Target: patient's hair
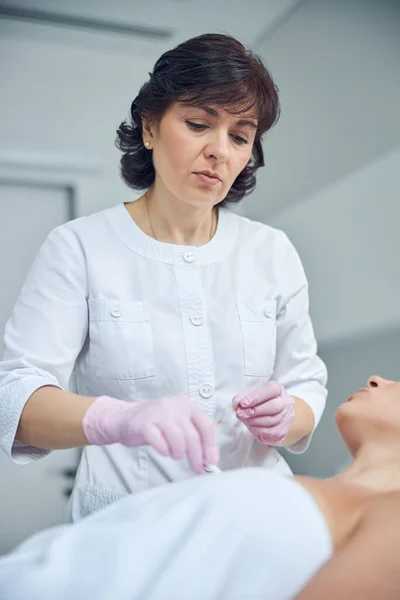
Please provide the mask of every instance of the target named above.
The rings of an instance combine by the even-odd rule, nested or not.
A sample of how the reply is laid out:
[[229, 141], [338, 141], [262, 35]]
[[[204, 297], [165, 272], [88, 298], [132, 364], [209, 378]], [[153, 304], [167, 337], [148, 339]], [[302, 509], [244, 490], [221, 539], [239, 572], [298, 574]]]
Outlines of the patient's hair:
[[220, 106], [233, 114], [250, 113], [259, 120], [251, 160], [236, 179], [220, 206], [237, 203], [254, 189], [256, 182], [256, 170], [265, 163], [261, 142], [262, 135], [270, 129], [278, 120], [280, 108], [277, 88], [261, 58], [253, 53], [233, 37], [219, 34], [204, 34], [182, 43], [173, 49], [163, 54], [157, 61], [148, 81], [143, 85], [131, 105], [129, 121], [123, 121], [117, 131], [116, 145], [123, 153], [121, 160], [121, 175], [127, 185], [138, 190], [150, 188], [155, 180], [155, 172], [152, 159], [152, 152], [144, 148], [142, 134], [142, 117], [157, 124], [171, 105], [177, 101], [191, 105]]

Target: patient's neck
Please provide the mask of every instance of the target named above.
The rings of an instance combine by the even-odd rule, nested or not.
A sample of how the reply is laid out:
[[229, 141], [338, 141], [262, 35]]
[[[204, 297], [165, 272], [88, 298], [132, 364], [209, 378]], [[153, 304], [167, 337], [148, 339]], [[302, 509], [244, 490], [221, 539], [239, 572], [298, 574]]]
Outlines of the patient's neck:
[[351, 465], [347, 468], [339, 475], [333, 478], [353, 487], [358, 492], [364, 495], [373, 496], [400, 490], [400, 442], [382, 444], [377, 442], [366, 444], [360, 447]]

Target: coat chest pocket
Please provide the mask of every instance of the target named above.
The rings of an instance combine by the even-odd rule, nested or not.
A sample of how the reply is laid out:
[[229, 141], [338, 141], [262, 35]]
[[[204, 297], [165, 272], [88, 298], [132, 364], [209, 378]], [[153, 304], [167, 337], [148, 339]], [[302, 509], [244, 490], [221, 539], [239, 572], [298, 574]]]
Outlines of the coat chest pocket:
[[140, 301], [122, 301], [111, 299], [98, 298], [89, 300], [89, 352], [96, 377], [112, 379], [132, 379], [155, 376], [154, 346], [152, 328], [147, 303]]
[[276, 300], [252, 300], [250, 301], [238, 301], [237, 304], [244, 345], [244, 369], [245, 375], [270, 378], [273, 372], [276, 353], [276, 332], [277, 328], [276, 319]]

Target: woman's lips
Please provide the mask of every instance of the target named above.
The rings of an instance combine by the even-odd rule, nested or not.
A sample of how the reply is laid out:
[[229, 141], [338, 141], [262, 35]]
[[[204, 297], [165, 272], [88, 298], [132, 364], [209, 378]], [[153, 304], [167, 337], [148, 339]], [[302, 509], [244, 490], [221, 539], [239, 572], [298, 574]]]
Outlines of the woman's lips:
[[195, 173], [195, 174], [202, 182], [207, 184], [211, 186], [214, 186], [222, 182], [216, 177], [212, 177], [203, 173]]
[[366, 388], [360, 388], [348, 398], [348, 401], [350, 401], [356, 397], [359, 393], [363, 392], [367, 392], [369, 390]]

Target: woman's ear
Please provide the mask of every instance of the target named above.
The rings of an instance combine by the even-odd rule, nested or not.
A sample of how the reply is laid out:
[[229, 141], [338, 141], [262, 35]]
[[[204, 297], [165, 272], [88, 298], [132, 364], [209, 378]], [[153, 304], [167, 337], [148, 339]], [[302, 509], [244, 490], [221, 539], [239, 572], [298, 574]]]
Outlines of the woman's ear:
[[153, 120], [150, 117], [142, 116], [142, 126], [143, 142], [146, 147], [149, 148], [153, 145], [155, 128]]

